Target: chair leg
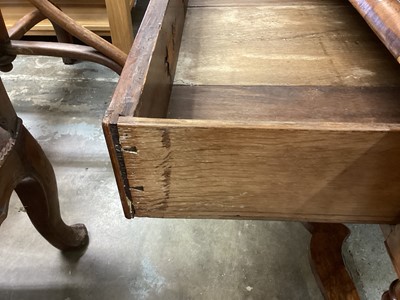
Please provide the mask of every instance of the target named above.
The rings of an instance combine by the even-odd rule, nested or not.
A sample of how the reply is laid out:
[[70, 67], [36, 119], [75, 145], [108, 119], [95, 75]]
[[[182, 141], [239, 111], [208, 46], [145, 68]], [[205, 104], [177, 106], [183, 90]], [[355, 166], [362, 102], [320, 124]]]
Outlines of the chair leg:
[[312, 235], [310, 247], [310, 261], [314, 275], [317, 280], [322, 293], [326, 299], [333, 300], [347, 299], [356, 300], [360, 299], [354, 284], [345, 266], [342, 255], [342, 245], [349, 235], [350, 231], [347, 227], [342, 224], [305, 223], [305, 225]]
[[[56, 23], [51, 20], [49, 20], [51, 23], [54, 29], [57, 39], [59, 43], [63, 43], [74, 44], [74, 39], [72, 35], [63, 28]], [[75, 63], [77, 61], [76, 60], [71, 58], [65, 57], [62, 58], [62, 59], [65, 65], [71, 65]], [[61, 11], [61, 7], [60, 9], [57, 5], [56, 7]]]
[[388, 291], [383, 294], [382, 299], [383, 300], [396, 300], [400, 299], [400, 282], [399, 280], [395, 280], [391, 285]]
[[[381, 224], [381, 229], [384, 236], [386, 249], [390, 257], [395, 270], [398, 276], [400, 276], [400, 225], [395, 225]], [[389, 290], [382, 296], [382, 300], [400, 300], [400, 280], [395, 280], [390, 286]]]
[[15, 189], [25, 208], [32, 222], [41, 235], [53, 245], [61, 250], [73, 250], [85, 247], [88, 243], [88, 234], [86, 228], [83, 224], [78, 224], [71, 226], [67, 226], [61, 218], [58, 197], [57, 186], [53, 168], [39, 145], [26, 129], [22, 127], [19, 138], [20, 142], [16, 150], [20, 158], [25, 173], [24, 178]]
[[89, 46], [91, 46], [104, 55], [114, 61], [120, 66], [124, 66], [127, 56], [124, 52], [115, 46], [109, 43], [91, 31], [81, 26], [68, 16], [57, 8], [51, 1], [45, 0], [29, 0], [32, 4], [44, 14], [48, 19], [57, 24], [61, 27], [80, 40]]
[[[61, 27], [56, 24], [57, 23], [51, 22], [52, 24], [57, 37], [57, 39], [59, 43], [63, 43], [74, 44], [74, 41], [73, 36], [66, 31]], [[62, 62], [67, 65], [71, 65], [75, 63], [76, 61], [77, 60], [65, 57], [61, 59], [64, 61]]]

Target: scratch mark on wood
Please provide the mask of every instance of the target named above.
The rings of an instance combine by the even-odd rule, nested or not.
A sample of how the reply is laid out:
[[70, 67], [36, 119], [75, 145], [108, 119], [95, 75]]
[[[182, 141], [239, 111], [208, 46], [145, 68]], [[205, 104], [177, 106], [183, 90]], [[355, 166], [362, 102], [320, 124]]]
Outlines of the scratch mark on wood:
[[171, 178], [172, 169], [170, 164], [169, 162], [171, 158], [171, 141], [169, 131], [168, 129], [163, 129], [162, 132], [162, 143], [163, 147], [166, 151], [166, 155], [164, 156], [162, 164], [163, 168], [162, 178], [164, 198], [162, 204], [163, 202], [163, 209], [167, 209], [170, 196], [170, 192]]

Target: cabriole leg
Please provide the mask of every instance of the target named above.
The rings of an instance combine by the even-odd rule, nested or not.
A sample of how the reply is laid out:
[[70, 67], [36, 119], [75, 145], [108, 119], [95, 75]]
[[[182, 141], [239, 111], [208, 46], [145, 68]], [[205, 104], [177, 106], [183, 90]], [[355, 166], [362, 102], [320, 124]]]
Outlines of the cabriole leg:
[[24, 178], [16, 187], [16, 191], [24, 206], [32, 222], [41, 235], [53, 245], [61, 250], [72, 250], [84, 247], [88, 244], [88, 234], [84, 224], [78, 224], [71, 226], [67, 226], [61, 218], [58, 197], [57, 185], [53, 169], [50, 163], [39, 145], [26, 129], [22, 126], [19, 138], [20, 142], [16, 149], [24, 169]]
[[344, 242], [350, 234], [350, 230], [342, 224], [307, 223], [305, 225], [312, 235], [310, 246], [310, 262], [314, 275], [325, 298], [331, 300], [340, 300], [345, 299], [358, 300], [360, 299], [352, 279], [346, 269], [342, 255], [342, 246]]

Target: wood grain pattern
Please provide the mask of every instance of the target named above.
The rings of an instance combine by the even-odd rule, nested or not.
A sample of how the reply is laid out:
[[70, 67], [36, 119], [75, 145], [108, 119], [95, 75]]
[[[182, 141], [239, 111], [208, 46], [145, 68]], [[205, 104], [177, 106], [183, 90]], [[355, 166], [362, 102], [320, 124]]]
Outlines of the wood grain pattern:
[[339, 0], [327, 0], [323, 1], [313, 0], [302, 0], [301, 2], [294, 0], [189, 0], [189, 7], [235, 7], [254, 6], [277, 5], [293, 5], [298, 6], [300, 2], [302, 6], [303, 5], [326, 5], [327, 3], [330, 5], [338, 5], [343, 6], [343, 1]]
[[[78, 1], [64, 0], [54, 1], [53, 2], [62, 8], [65, 13], [75, 20], [81, 25], [97, 34], [104, 36], [110, 36], [110, 30], [106, 8], [104, 0], [86, 0]], [[0, 6], [5, 16], [7, 27], [9, 28], [18, 20], [26, 14], [32, 11], [35, 8], [30, 4], [29, 0], [0, 0]], [[45, 20], [36, 26], [29, 34], [34, 35], [54, 35], [53, 27], [49, 21]]]
[[[398, 103], [400, 82], [398, 65], [348, 2], [304, 0], [299, 2], [290, 1], [191, 0], [189, 7], [175, 84], [189, 86], [175, 86], [170, 100], [171, 81], [173, 74], [169, 72], [171, 45], [162, 38], [163, 24], [153, 22], [162, 19], [158, 9], [165, 9], [164, 1], [156, 6], [152, 1], [147, 14], [148, 28], [135, 43], [113, 100], [103, 124], [122, 200], [128, 202], [131, 217], [274, 219], [322, 222], [395, 223], [399, 221], [400, 172], [400, 132]], [[340, 246], [348, 231], [325, 230], [322, 224], [315, 232], [311, 251], [323, 285], [328, 288], [325, 296], [331, 299], [358, 299], [357, 293], [341, 259]], [[334, 261], [321, 259], [322, 250], [333, 256]], [[176, 61], [177, 53], [173, 51], [172, 62]]]
[[339, 222], [375, 222], [380, 223], [397, 222], [400, 210], [398, 199], [400, 192], [399, 179], [400, 127], [396, 125], [390, 126], [321, 123], [289, 124], [279, 123], [263, 124], [191, 120], [167, 120], [125, 117], [120, 119], [118, 130], [129, 183], [137, 216], [166, 217], [259, 218]]
[[[154, 117], [165, 117], [167, 111], [168, 105], [176, 70], [181, 43], [182, 34], [185, 20], [187, 5], [187, 0], [170, 0], [163, 19], [162, 25], [159, 31], [158, 37], [154, 46], [150, 51], [152, 55], [141, 94], [136, 107], [132, 107], [127, 115], [145, 116]], [[143, 48], [140, 51], [133, 54], [142, 55]], [[143, 23], [143, 27], [152, 25]], [[126, 95], [131, 96], [134, 100], [136, 95]]]
[[349, 273], [347, 271], [343, 260], [342, 251], [342, 245], [350, 234], [350, 230], [345, 225], [340, 224], [307, 223], [306, 227], [312, 235], [310, 246], [310, 263], [314, 274], [320, 287], [322, 293], [326, 299], [333, 300], [360, 300], [358, 293]]
[[139, 34], [104, 122], [110, 151], [115, 153], [114, 166], [123, 183], [122, 198], [132, 200], [135, 216], [164, 217], [260, 218], [337, 222], [374, 222], [389, 223], [398, 221], [400, 188], [396, 184], [398, 178], [399, 126], [385, 123], [397, 121], [397, 105], [400, 82], [398, 65], [349, 3], [342, 5], [330, 2], [318, 5], [264, 5], [247, 7], [193, 7], [189, 9], [175, 84], [209, 84], [213, 87], [175, 87], [168, 117], [189, 119], [155, 119], [164, 117], [169, 103], [170, 81], [160, 84], [166, 77], [166, 64], [169, 56], [168, 43], [158, 36], [163, 27], [150, 26], [162, 17], [165, 6], [151, 2], [143, 24], [147, 30]]
[[164, 117], [167, 109], [180, 47], [180, 42], [185, 18], [186, 6], [187, 1], [173, 0], [168, 0], [156, 1], [152, 0], [149, 4], [146, 14], [142, 22], [136, 37], [124, 69], [110, 105], [106, 113], [106, 120], [109, 118], [111, 123], [116, 123], [119, 116], [127, 116], [135, 114], [143, 116]]
[[174, 86], [169, 107], [168, 118], [173, 119], [231, 120], [240, 121], [255, 121], [326, 122], [381, 123], [400, 123], [400, 85], [396, 87], [344, 87], [322, 86]]
[[363, 17], [377, 35], [397, 60], [400, 64], [400, 2], [396, 0], [349, 0]]
[[138, 32], [119, 82], [103, 121], [103, 129], [106, 139], [107, 145], [113, 165], [115, 175], [126, 218], [133, 218], [133, 208], [131, 204], [131, 193], [128, 186], [125, 165], [122, 157], [117, 124], [120, 116], [130, 116], [134, 114], [158, 117], [164, 117], [166, 114], [177, 62], [186, 12], [187, 0], [151, 0]]
[[121, 0], [117, 1], [113, 0], [105, 0], [106, 5], [109, 24], [113, 44], [126, 53], [129, 53], [134, 39], [133, 34], [133, 27], [131, 14], [132, 6], [132, 0]]
[[[302, 1], [294, 5], [273, 5], [230, 7], [207, 7], [189, 8], [183, 36], [181, 53], [179, 58], [175, 83], [187, 85], [323, 85], [354, 86], [399, 86], [400, 80], [398, 75], [400, 70], [398, 65], [351, 5], [345, 2], [340, 6], [323, 1], [318, 5], [303, 5]], [[247, 1], [239, 2], [247, 5]]]

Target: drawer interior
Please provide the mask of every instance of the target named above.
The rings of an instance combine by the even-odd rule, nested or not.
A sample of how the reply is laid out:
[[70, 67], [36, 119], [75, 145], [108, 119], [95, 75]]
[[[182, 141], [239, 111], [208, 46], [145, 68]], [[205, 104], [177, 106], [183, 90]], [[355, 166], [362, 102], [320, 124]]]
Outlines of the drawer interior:
[[103, 121], [103, 127], [126, 217], [240, 218], [297, 220], [327, 222], [398, 223], [400, 214], [400, 123], [400, 66], [348, 1], [334, 0], [182, 0], [151, 0], [111, 103]]
[[185, 119], [303, 122], [398, 123], [400, 119], [400, 66], [349, 2], [336, 0], [318, 1], [303, 0], [299, 1], [223, 1], [189, 1], [176, 74], [166, 118]]

